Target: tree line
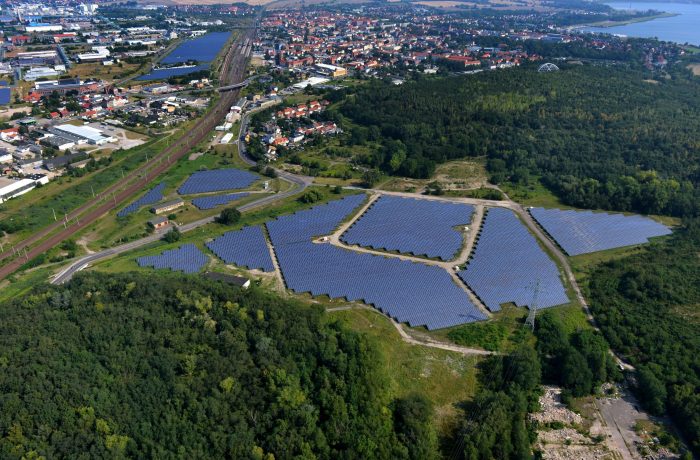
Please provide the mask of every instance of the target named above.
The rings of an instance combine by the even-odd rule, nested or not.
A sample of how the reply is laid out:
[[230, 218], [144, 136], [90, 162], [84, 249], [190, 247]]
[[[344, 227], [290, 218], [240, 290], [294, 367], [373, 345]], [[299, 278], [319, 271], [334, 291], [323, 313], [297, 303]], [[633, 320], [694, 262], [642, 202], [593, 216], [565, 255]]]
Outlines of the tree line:
[[668, 412], [696, 454], [700, 455], [700, 344], [698, 309], [700, 302], [700, 220], [694, 219], [689, 221], [668, 240], [653, 244], [639, 253], [601, 265], [592, 273], [589, 287], [592, 310], [605, 336], [613, 348], [623, 353], [636, 368], [637, 393], [644, 406], [653, 414], [660, 415]]
[[255, 288], [244, 290], [199, 276], [126, 274], [81, 274], [66, 286], [38, 286], [26, 296], [0, 305], [0, 385], [2, 389], [0, 419], [0, 458], [195, 458], [278, 459], [433, 458], [438, 453], [430, 403], [420, 394], [392, 401], [388, 392], [388, 380], [380, 353], [364, 337], [322, 317], [321, 308], [311, 308], [267, 294]]
[[356, 156], [355, 161], [391, 174], [419, 178], [429, 178], [439, 163], [459, 158], [486, 156], [491, 182], [521, 185], [540, 180], [565, 203], [574, 206], [692, 217], [700, 213], [700, 81], [679, 74], [668, 80], [648, 80], [648, 75], [640, 71], [615, 67], [569, 65], [559, 72], [539, 73], [532, 67], [486, 72], [477, 75], [439, 78], [419, 77], [400, 86], [374, 81], [362, 86], [331, 93], [327, 98], [338, 103], [337, 114], [346, 129], [348, 145], [369, 145], [370, 153]]

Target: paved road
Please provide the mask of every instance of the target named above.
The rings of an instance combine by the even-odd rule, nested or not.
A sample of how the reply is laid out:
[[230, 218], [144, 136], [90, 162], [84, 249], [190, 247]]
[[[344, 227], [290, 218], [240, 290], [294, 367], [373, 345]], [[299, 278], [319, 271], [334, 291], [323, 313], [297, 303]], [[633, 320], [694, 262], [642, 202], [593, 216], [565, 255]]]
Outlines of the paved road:
[[[142, 189], [156, 177], [166, 171], [203, 139], [204, 139], [225, 114], [238, 95], [236, 90], [225, 94], [193, 128], [189, 134], [169, 146], [138, 170], [113, 184], [96, 196], [68, 214], [64, 221], [55, 222], [15, 245], [13, 249], [0, 253], [0, 261], [9, 260], [0, 269], [0, 280], [15, 271], [25, 262], [44, 253], [61, 242], [73, 236], [80, 230], [88, 226], [111, 210], [117, 207]], [[241, 51], [241, 41], [254, 36], [256, 30], [250, 30], [239, 38], [236, 46], [232, 46], [225, 56], [224, 67], [228, 72], [221, 78], [226, 82], [233, 82], [242, 80], [248, 56]], [[24, 258], [15, 255], [24, 248]]]
[[[162, 235], [155, 234], [147, 237], [118, 246], [110, 248], [84, 256], [72, 262], [64, 268], [51, 280], [51, 284], [61, 284], [70, 280], [75, 273], [98, 261], [136, 249], [158, 241]], [[278, 177], [292, 183], [293, 187], [286, 191], [266, 196], [238, 207], [239, 212], [251, 211], [270, 204], [301, 192], [312, 183], [312, 178], [294, 175], [287, 172], [277, 170]], [[213, 222], [216, 216], [211, 216], [177, 227], [183, 234]], [[248, 165], [255, 165], [255, 161], [246, 156], [244, 142], [239, 142], [239, 155]], [[245, 131], [247, 124], [247, 114], [243, 119], [240, 126], [239, 139]]]

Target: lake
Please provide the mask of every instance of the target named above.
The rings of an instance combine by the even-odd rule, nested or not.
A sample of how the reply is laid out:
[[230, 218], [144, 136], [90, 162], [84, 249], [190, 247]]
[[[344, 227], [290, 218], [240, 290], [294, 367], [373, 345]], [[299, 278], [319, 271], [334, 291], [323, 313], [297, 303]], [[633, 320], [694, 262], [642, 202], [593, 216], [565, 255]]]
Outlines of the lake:
[[678, 14], [676, 16], [656, 19], [648, 21], [612, 27], [589, 27], [582, 30], [596, 32], [646, 38], [655, 37], [661, 40], [684, 44], [685, 43], [700, 45], [700, 4], [690, 4], [647, 2], [635, 2], [631, 3], [621, 2], [615, 2], [606, 4], [617, 10], [655, 10]]
[[231, 35], [231, 32], [211, 32], [200, 37], [183, 42], [174, 50], [165, 57], [161, 62], [163, 64], [170, 64], [183, 63], [189, 60], [195, 60], [201, 63], [211, 62], [214, 59]]
[[163, 80], [173, 76], [180, 76], [185, 75], [209, 68], [211, 62], [218, 54], [231, 35], [231, 32], [211, 32], [197, 38], [185, 41], [176, 48], [161, 60], [161, 64], [179, 64], [194, 60], [198, 61], [201, 64], [190, 67], [186, 67], [176, 66], [172, 68], [164, 68], [153, 70], [149, 73], [136, 78], [136, 80], [144, 81], [151, 80]]
[[210, 64], [204, 64], [200, 65], [185, 67], [181, 67], [165, 68], [153, 70], [149, 73], [138, 77], [135, 79], [141, 81], [154, 80], [164, 80], [174, 76], [180, 76], [208, 69]]

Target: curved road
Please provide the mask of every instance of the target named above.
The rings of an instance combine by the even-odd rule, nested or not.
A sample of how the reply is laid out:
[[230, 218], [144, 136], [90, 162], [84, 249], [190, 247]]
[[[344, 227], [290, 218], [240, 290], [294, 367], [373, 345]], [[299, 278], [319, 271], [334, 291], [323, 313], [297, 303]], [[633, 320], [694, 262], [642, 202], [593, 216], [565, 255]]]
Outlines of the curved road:
[[[163, 234], [155, 234], [147, 237], [87, 255], [77, 259], [63, 269], [51, 280], [51, 284], [61, 284], [70, 280], [75, 273], [100, 260], [139, 248], [159, 240]], [[299, 176], [280, 170], [276, 170], [278, 177], [295, 185], [290, 190], [271, 195], [267, 195], [259, 199], [236, 208], [241, 212], [244, 212], [259, 208], [301, 192], [313, 182], [311, 177]], [[246, 155], [245, 144], [241, 140], [247, 127], [247, 113], [241, 121], [239, 133], [239, 154], [242, 160], [251, 166], [257, 163]], [[216, 216], [211, 216], [177, 227], [180, 231], [184, 233], [214, 222]]]
[[[126, 200], [140, 191], [156, 177], [166, 171], [202, 140], [206, 137], [227, 111], [238, 95], [238, 90], [224, 94], [221, 98], [201, 120], [193, 127], [188, 136], [178, 140], [148, 162], [139, 170], [133, 172], [125, 178], [116, 182], [87, 202], [69, 213], [64, 221], [55, 222], [15, 245], [13, 249], [0, 253], [0, 261], [10, 259], [7, 263], [0, 268], [0, 280], [18, 269], [25, 262], [40, 255], [94, 222], [106, 213], [119, 206]], [[230, 48], [224, 60], [224, 67], [228, 71], [221, 77], [225, 84], [243, 79], [247, 56], [242, 47], [243, 41], [254, 36], [255, 30], [251, 29], [239, 37], [237, 45]], [[18, 255], [24, 248], [24, 257]]]

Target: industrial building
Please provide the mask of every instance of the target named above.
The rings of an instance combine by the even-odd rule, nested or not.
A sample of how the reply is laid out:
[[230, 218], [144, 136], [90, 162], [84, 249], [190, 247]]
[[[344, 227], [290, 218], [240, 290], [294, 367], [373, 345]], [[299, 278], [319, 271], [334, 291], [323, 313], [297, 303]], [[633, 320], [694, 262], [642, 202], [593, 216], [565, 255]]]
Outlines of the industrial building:
[[60, 136], [73, 141], [77, 144], [88, 142], [88, 144], [95, 145], [102, 145], [111, 142], [117, 142], [116, 138], [110, 136], [106, 136], [98, 129], [87, 126], [76, 126], [68, 124], [62, 124], [54, 127], [49, 130], [52, 134]]
[[151, 208], [151, 212], [158, 214], [171, 211], [180, 207], [184, 205], [184, 201], [178, 198], [178, 199], [159, 204], [156, 205]]
[[155, 217], [149, 220], [148, 223], [150, 226], [156, 230], [158, 230], [168, 226], [169, 222], [169, 219], [165, 217], [159, 216], [160, 217]]
[[8, 200], [26, 193], [30, 191], [40, 184], [48, 184], [48, 177], [44, 175], [33, 175], [22, 179], [12, 179], [0, 177], [0, 203], [3, 203]]
[[81, 94], [88, 92], [95, 92], [99, 90], [101, 86], [101, 84], [97, 82], [84, 82], [79, 79], [73, 78], [75, 79], [68, 79], [37, 82], [35, 84], [35, 88], [31, 90], [32, 93], [36, 93], [40, 96], [47, 96], [51, 94], [55, 91], [60, 95], [64, 95], [70, 91], [76, 91]]

